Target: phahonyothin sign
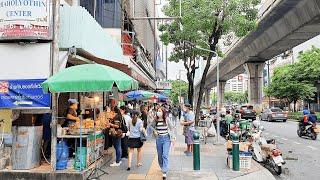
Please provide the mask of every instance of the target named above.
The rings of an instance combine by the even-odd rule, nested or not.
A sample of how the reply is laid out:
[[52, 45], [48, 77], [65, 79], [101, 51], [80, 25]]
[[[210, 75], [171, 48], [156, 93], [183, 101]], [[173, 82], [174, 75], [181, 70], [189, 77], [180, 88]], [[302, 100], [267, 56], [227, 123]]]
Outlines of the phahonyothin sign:
[[52, 18], [51, 11], [52, 13], [51, 4], [51, 0], [0, 0], [0, 40], [52, 40]]

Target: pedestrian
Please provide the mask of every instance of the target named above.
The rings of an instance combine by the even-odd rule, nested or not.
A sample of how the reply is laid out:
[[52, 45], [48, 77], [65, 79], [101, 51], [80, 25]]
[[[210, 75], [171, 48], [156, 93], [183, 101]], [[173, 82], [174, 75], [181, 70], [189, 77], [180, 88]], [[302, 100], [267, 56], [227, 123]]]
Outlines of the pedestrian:
[[177, 107], [175, 106], [174, 105], [171, 111], [172, 115], [172, 118], [173, 126], [176, 127], [178, 119], [179, 111]]
[[137, 149], [137, 167], [143, 166], [142, 165], [141, 160], [142, 162], [142, 149], [143, 143], [140, 138], [141, 134], [142, 133], [146, 133], [144, 128], [143, 127], [143, 122], [139, 117], [140, 113], [137, 111], [133, 111], [132, 114], [132, 119], [129, 120], [128, 123], [129, 136], [128, 143], [129, 150], [128, 161], [128, 166], [127, 171], [130, 171], [131, 169], [132, 158], [134, 151], [134, 149]]
[[145, 105], [141, 105], [140, 107], [141, 119], [143, 122], [143, 126], [146, 130], [148, 123], [148, 111], [146, 106]]
[[[128, 133], [123, 133], [123, 136], [121, 140], [122, 157], [123, 158], [127, 159], [128, 157]], [[125, 106], [121, 106], [120, 109], [121, 114], [123, 118], [124, 122], [127, 127], [129, 126], [129, 122], [131, 121], [131, 117], [129, 111], [129, 109]]]
[[156, 145], [157, 149], [158, 161], [160, 167], [163, 174], [163, 179], [166, 179], [168, 170], [169, 168], [169, 154], [171, 143], [175, 141], [175, 136], [173, 132], [173, 127], [169, 120], [168, 119], [166, 112], [162, 108], [158, 108], [156, 113], [156, 117], [152, 124], [153, 129], [156, 136]]
[[195, 117], [194, 113], [191, 108], [191, 105], [189, 104], [185, 104], [184, 109], [184, 121], [181, 122], [181, 125], [185, 126], [184, 127], [185, 142], [187, 145], [187, 149], [185, 152], [186, 155], [188, 156], [192, 156], [193, 137], [193, 135], [194, 131], [195, 133]]
[[121, 143], [122, 133], [123, 133], [121, 129], [122, 120], [123, 120], [122, 116], [118, 107], [115, 106], [114, 109], [114, 111], [116, 114], [113, 120], [110, 124], [110, 133], [112, 137], [113, 146], [114, 146], [116, 153], [116, 161], [109, 165], [112, 167], [116, 167], [120, 166], [122, 162], [121, 159], [122, 154]]

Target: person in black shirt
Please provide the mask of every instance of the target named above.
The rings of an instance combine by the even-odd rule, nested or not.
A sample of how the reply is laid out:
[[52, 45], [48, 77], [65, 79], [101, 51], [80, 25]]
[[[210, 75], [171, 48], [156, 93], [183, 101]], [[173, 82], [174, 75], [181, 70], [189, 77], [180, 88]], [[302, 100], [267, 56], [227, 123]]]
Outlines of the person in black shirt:
[[66, 112], [66, 118], [63, 124], [62, 123], [62, 127], [68, 127], [70, 125], [75, 123], [76, 122], [80, 122], [80, 117], [79, 119], [77, 111], [78, 109], [78, 104], [79, 104], [77, 100], [75, 99], [70, 99], [68, 100], [69, 106]]
[[147, 124], [148, 117], [148, 111], [146, 106], [145, 105], [141, 105], [140, 108], [141, 115], [141, 119], [143, 122], [143, 126], [146, 130], [148, 123]]

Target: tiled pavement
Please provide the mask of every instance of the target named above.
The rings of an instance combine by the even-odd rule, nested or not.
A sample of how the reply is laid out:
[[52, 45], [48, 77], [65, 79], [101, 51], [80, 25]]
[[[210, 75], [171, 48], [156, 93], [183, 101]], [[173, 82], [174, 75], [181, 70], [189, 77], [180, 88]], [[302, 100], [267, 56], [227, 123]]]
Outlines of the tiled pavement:
[[[173, 148], [171, 148], [169, 160], [170, 171], [169, 171], [167, 180], [192, 180], [196, 179], [203, 180], [213, 180], [218, 179], [220, 180], [235, 179], [239, 180], [244, 179], [248, 180], [253, 179], [266, 180], [270, 180], [274, 179], [271, 173], [254, 161], [252, 161], [252, 167], [250, 170], [238, 172], [234, 172], [227, 167], [226, 154], [226, 150], [224, 145], [213, 145], [212, 139], [206, 144], [201, 144], [201, 171], [193, 171], [193, 158], [185, 156], [183, 152], [185, 149], [184, 138], [181, 134], [181, 129], [178, 127], [177, 140]], [[159, 180], [163, 178], [158, 165], [156, 153], [155, 140], [148, 140], [143, 147], [143, 161], [142, 159], [143, 167], [136, 167], [136, 151], [133, 159], [131, 171], [126, 171], [127, 165], [127, 160], [124, 159], [120, 167], [107, 167], [103, 168], [110, 174], [102, 177], [100, 179], [121, 180]]]

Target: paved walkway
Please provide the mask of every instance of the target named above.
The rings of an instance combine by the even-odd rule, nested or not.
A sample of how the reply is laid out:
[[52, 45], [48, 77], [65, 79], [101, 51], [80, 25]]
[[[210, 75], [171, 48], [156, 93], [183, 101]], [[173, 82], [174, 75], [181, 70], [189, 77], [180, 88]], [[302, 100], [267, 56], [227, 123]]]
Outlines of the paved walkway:
[[[178, 131], [177, 141], [170, 151], [169, 166], [170, 166], [167, 179], [172, 180], [192, 180], [196, 179], [203, 180], [213, 180], [217, 179], [222, 180], [232, 179], [239, 180], [249, 180], [253, 179], [266, 180], [273, 180], [274, 178], [271, 173], [254, 161], [252, 161], [252, 167], [250, 170], [238, 172], [234, 172], [227, 167], [226, 160], [227, 155], [225, 145], [213, 145], [213, 139], [211, 138], [207, 144], [201, 144], [201, 171], [193, 171], [193, 157], [188, 157], [183, 154], [187, 146], [184, 143], [184, 138], [181, 134], [181, 130], [179, 126]], [[106, 171], [110, 173], [110, 174], [101, 178], [102, 179], [133, 180], [158, 180], [162, 179], [162, 174], [158, 165], [155, 144], [155, 140], [148, 140], [143, 147], [143, 167], [136, 167], [136, 152], [135, 152], [133, 161], [131, 171], [126, 171], [127, 165], [127, 160], [123, 159], [121, 167], [106, 167]]]

